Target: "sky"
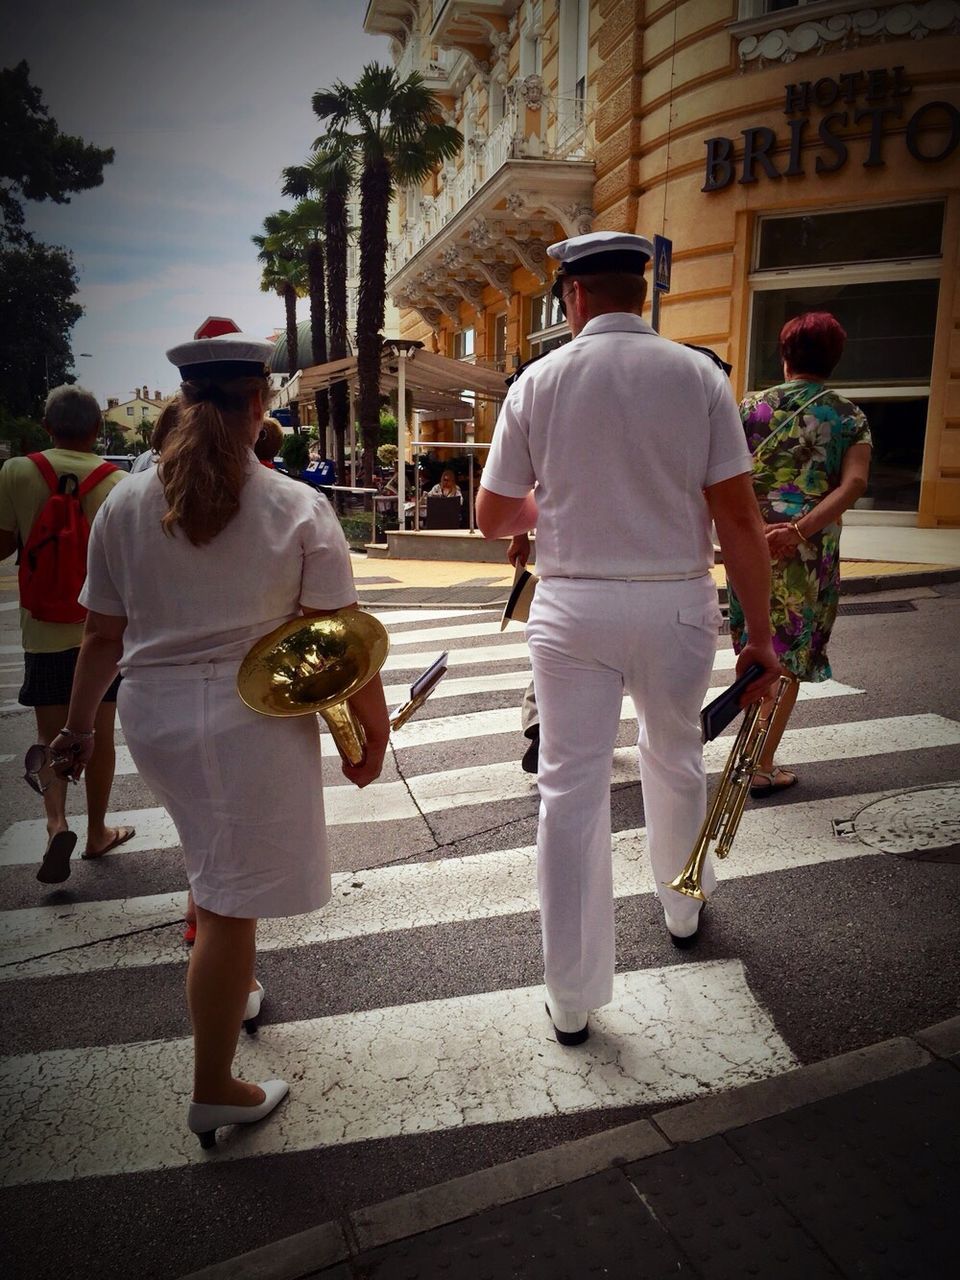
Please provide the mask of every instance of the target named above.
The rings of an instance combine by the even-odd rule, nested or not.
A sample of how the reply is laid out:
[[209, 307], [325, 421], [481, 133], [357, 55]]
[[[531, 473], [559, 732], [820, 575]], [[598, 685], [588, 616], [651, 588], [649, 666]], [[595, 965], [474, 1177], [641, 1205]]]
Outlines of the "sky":
[[27, 0], [5, 19], [4, 66], [27, 59], [30, 77], [62, 131], [117, 153], [99, 188], [73, 195], [68, 205], [25, 203], [29, 228], [38, 239], [69, 248], [77, 266], [83, 315], [72, 333], [77, 379], [105, 404], [108, 397], [130, 399], [139, 385], [170, 395], [178, 380], [165, 349], [189, 338], [208, 314], [231, 316], [244, 331], [266, 336], [285, 323], [282, 300], [259, 290], [260, 271], [250, 236], [259, 232], [265, 215], [287, 204], [280, 192], [282, 167], [303, 161], [322, 128], [309, 106], [315, 89], [355, 80], [366, 62], [390, 63], [388, 39], [364, 33], [362, 23], [368, 0], [274, 0], [273, 4], [237, 0], [85, 0]]

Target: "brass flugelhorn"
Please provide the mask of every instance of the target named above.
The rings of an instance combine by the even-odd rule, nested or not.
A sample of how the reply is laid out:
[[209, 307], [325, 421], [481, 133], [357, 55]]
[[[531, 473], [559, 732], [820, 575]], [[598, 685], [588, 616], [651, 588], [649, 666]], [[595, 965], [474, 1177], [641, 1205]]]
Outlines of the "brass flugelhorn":
[[763, 715], [764, 700], [757, 700], [748, 706], [727, 760], [711, 805], [689, 858], [678, 876], [666, 885], [675, 891], [701, 901], [706, 899], [702, 886], [703, 867], [713, 844], [717, 859], [728, 856], [742, 816], [752, 779], [757, 770], [764, 743], [784, 693], [791, 683], [792, 677], [780, 676], [769, 715]]
[[380, 671], [390, 647], [386, 629], [376, 618], [358, 609], [343, 609], [331, 614], [293, 618], [259, 640], [245, 656], [237, 674], [237, 692], [248, 708], [265, 715], [283, 717], [319, 713], [328, 725], [339, 752], [349, 764], [360, 764], [365, 754], [364, 730], [349, 705], [349, 699]]

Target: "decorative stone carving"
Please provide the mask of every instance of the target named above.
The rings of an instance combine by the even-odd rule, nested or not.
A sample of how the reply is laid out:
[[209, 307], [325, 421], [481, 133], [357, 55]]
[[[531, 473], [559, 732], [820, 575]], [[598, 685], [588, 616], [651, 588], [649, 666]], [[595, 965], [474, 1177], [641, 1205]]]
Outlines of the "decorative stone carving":
[[521, 264], [537, 278], [542, 285], [547, 283], [547, 273], [545, 269], [547, 257], [546, 252], [547, 246], [545, 242], [539, 238], [525, 239], [508, 235], [507, 239]]
[[486, 261], [479, 259], [474, 264], [476, 268], [487, 280], [489, 284], [500, 292], [508, 301], [512, 293], [511, 279], [512, 275], [512, 266], [508, 263], [496, 260]]
[[511, 45], [511, 37], [509, 33], [491, 33], [490, 41], [492, 62], [495, 64], [502, 61], [505, 63], [509, 56]]
[[459, 317], [460, 299], [455, 295], [435, 293], [430, 296], [430, 300], [434, 302], [441, 312], [454, 322], [459, 322]]
[[791, 63], [800, 55], [818, 54], [832, 48], [882, 41], [889, 37], [902, 37], [909, 34], [913, 39], [922, 39], [932, 32], [960, 33], [960, 0], [927, 0], [923, 3], [899, 4], [887, 9], [866, 8], [843, 14], [835, 14], [819, 21], [802, 19], [803, 8], [794, 11], [799, 19], [795, 25], [781, 27], [761, 34], [745, 36], [737, 45], [741, 72], [754, 62], [759, 69], [773, 62]]
[[575, 204], [570, 206], [566, 206], [563, 211], [565, 215], [566, 225], [573, 226], [577, 235], [587, 234], [592, 230], [594, 213], [592, 207], [586, 204]]
[[494, 234], [486, 219], [478, 217], [472, 223], [468, 232], [468, 239], [471, 245], [481, 249], [494, 243]]
[[477, 310], [481, 310], [484, 286], [481, 282], [468, 277], [461, 278], [453, 274], [449, 280], [449, 285]]
[[513, 191], [507, 197], [505, 201], [505, 206], [508, 211], [516, 217], [520, 216], [527, 207], [527, 198], [526, 194], [519, 191]]
[[542, 77], [531, 73], [520, 82], [519, 89], [520, 96], [525, 105], [531, 109], [539, 108], [543, 102], [545, 85]]
[[432, 307], [425, 303], [419, 303], [411, 301], [408, 305], [412, 310], [416, 311], [423, 321], [436, 333], [440, 332], [442, 317], [442, 313], [437, 307]]

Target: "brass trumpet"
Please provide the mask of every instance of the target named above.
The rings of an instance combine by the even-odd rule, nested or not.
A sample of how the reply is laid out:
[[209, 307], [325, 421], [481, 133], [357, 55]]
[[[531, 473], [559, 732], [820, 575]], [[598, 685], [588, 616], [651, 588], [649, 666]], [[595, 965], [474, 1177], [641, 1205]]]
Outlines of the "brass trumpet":
[[711, 805], [689, 858], [678, 876], [672, 882], [665, 882], [670, 889], [701, 901], [707, 900], [702, 888], [703, 865], [714, 841], [716, 858], [723, 859], [728, 855], [741, 819], [752, 779], [757, 770], [760, 754], [784, 692], [790, 685], [792, 677], [780, 676], [769, 716], [762, 716], [763, 700], [756, 700], [746, 710]]
[[239, 696], [250, 709], [269, 716], [295, 716], [319, 713], [327, 723], [341, 756], [350, 764], [360, 764], [365, 752], [364, 730], [347, 701], [381, 670], [389, 649], [389, 637], [380, 621], [358, 609], [343, 609], [331, 614], [290, 619], [257, 642], [245, 657], [238, 671], [237, 688]]

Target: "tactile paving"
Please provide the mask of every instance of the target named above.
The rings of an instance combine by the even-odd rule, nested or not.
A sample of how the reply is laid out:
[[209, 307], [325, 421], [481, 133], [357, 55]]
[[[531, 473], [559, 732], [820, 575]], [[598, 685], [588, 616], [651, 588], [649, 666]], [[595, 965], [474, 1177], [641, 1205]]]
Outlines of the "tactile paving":
[[719, 1137], [714, 1137], [626, 1166], [624, 1170], [656, 1217], [704, 1280], [745, 1280], [749, 1277], [775, 1277], [779, 1280], [836, 1280], [841, 1274], [797, 1221], [776, 1199], [752, 1169]]
[[726, 1138], [836, 1262], [845, 1275], [869, 1277], [873, 1280], [925, 1280], [957, 1273], [956, 1216], [960, 1198], [960, 1075], [952, 1064], [939, 1062], [726, 1134]]
[[695, 1275], [622, 1172], [610, 1171], [375, 1250], [358, 1259], [357, 1271], [369, 1280], [536, 1280], [639, 1280], [694, 1280]]

